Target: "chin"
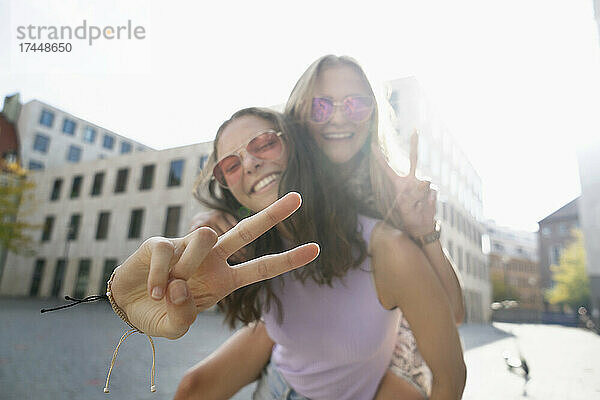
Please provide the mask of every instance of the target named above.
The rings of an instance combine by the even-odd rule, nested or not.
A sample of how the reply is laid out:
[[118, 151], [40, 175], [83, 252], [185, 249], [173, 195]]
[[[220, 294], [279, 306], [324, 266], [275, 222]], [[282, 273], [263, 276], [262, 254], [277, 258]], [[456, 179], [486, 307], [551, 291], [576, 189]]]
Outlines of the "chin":
[[352, 159], [355, 152], [346, 151], [338, 147], [339, 148], [333, 148], [323, 149], [323, 151], [329, 160], [331, 162], [335, 164], [344, 164], [348, 162]]

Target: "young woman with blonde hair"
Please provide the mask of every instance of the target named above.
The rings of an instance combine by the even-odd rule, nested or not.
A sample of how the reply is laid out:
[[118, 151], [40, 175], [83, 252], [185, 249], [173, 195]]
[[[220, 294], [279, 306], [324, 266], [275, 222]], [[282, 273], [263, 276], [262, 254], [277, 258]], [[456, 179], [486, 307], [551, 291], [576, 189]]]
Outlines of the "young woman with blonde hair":
[[[461, 322], [464, 313], [461, 290], [454, 270], [441, 248], [438, 233], [434, 231], [435, 192], [429, 189], [429, 183], [417, 180], [413, 175], [417, 163], [412, 160], [410, 175], [406, 177], [398, 177], [386, 163], [379, 146], [377, 108], [373, 91], [364, 72], [355, 60], [345, 56], [339, 57], [328, 55], [316, 60], [305, 72], [294, 87], [286, 106], [286, 114], [301, 130], [310, 135], [323, 154], [321, 165], [324, 170], [335, 171], [330, 175], [332, 180], [343, 181], [348, 185], [343, 194], [365, 215], [383, 219], [423, 245], [421, 250], [431, 265], [446, 295], [456, 322]], [[392, 362], [378, 393], [379, 398], [422, 398], [431, 395], [432, 374], [417, 348], [417, 343], [406, 318], [402, 318], [398, 328], [398, 334]], [[177, 393], [192, 393], [194, 389], [203, 388], [204, 377], [219, 375], [204, 362], [187, 372]], [[240, 350], [247, 347], [242, 343], [253, 341], [264, 344], [263, 365], [268, 359], [272, 342], [262, 336], [260, 323], [252, 336], [248, 330], [237, 333], [229, 347]], [[230, 228], [235, 222], [230, 215], [219, 213], [210, 213], [199, 216], [200, 225], [211, 226], [221, 233]], [[248, 375], [251, 379], [258, 373], [254, 371]], [[258, 354], [257, 347], [252, 348]]]

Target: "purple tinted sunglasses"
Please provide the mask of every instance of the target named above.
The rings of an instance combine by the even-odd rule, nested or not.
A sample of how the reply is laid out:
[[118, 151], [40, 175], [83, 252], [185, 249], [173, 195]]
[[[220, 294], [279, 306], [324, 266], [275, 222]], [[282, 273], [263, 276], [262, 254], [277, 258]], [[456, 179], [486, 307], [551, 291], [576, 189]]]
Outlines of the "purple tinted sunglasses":
[[319, 124], [327, 123], [332, 117], [336, 107], [342, 107], [345, 118], [354, 123], [359, 123], [367, 121], [372, 114], [374, 103], [372, 96], [348, 96], [340, 102], [336, 102], [329, 98], [323, 97], [315, 97], [312, 99], [311, 118], [312, 122]]

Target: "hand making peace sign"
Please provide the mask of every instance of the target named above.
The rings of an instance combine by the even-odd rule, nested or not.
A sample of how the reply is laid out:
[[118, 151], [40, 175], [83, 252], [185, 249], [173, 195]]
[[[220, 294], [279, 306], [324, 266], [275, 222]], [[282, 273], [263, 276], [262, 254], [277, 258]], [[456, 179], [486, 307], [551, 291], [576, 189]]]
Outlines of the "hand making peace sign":
[[180, 337], [186, 333], [198, 313], [217, 303], [221, 299], [240, 287], [273, 277], [311, 262], [318, 256], [319, 248], [316, 243], [309, 243], [279, 254], [265, 256], [231, 267], [227, 262], [227, 257], [254, 240], [298, 209], [302, 200], [298, 193], [289, 193], [257, 214], [241, 221], [232, 229], [217, 238], [217, 234], [210, 228], [199, 228], [182, 238], [171, 239], [158, 237], [148, 239], [121, 265], [116, 269], [112, 283], [112, 294], [115, 301], [136, 328], [151, 336], [161, 336], [173, 339]]
[[399, 212], [402, 219], [403, 228], [413, 239], [429, 233], [433, 230], [436, 206], [437, 191], [430, 187], [431, 182], [417, 179], [415, 175], [418, 161], [418, 135], [415, 129], [411, 137], [410, 150], [410, 172], [404, 177], [397, 174], [390, 166], [378, 145], [372, 147], [373, 154], [380, 166], [384, 171], [393, 185], [396, 196], [394, 206]]

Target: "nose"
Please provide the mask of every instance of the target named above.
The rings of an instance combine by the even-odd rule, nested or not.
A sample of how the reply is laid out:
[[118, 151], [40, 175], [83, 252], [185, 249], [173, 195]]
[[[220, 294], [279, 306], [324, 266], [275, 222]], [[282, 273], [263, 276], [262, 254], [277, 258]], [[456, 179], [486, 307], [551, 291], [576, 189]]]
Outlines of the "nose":
[[333, 111], [333, 113], [329, 122], [331, 124], [338, 125], [342, 125], [346, 123], [347, 121], [345, 117], [343, 109], [343, 105], [339, 105], [335, 104]]
[[245, 152], [242, 157], [242, 155], [239, 156], [242, 158], [242, 165], [246, 174], [250, 174], [254, 172], [262, 165], [263, 161], [253, 156], [247, 152]]

